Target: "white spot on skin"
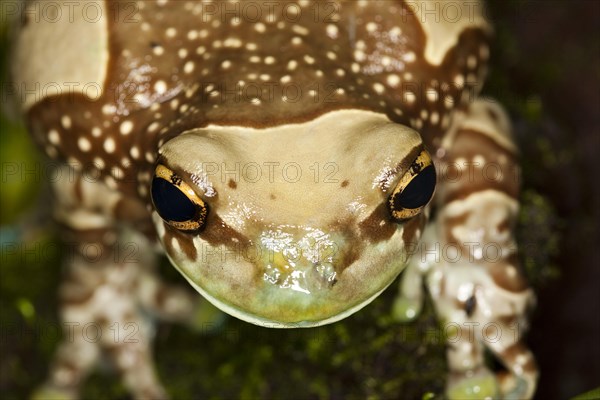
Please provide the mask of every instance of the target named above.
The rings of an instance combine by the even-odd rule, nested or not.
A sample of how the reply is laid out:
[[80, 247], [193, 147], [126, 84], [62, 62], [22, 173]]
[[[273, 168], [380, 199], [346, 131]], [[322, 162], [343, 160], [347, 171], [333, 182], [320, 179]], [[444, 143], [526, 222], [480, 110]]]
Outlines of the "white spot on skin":
[[414, 52], [406, 52], [402, 57], [403, 61], [410, 63], [414, 62], [416, 60], [416, 56]]
[[454, 77], [454, 83], [458, 88], [462, 88], [462, 87], [464, 84], [464, 76], [461, 74], [459, 74]]
[[48, 133], [48, 138], [49, 142], [55, 145], [58, 145], [60, 142], [60, 136], [57, 130], [50, 130]]
[[166, 83], [163, 80], [159, 80], [155, 82], [154, 86], [154, 90], [159, 94], [163, 94], [167, 91], [167, 87]]
[[221, 66], [223, 69], [227, 69], [231, 67], [231, 61], [227, 60], [224, 60], [221, 64]]
[[187, 36], [188, 40], [194, 40], [198, 38], [198, 32], [195, 30], [189, 30]]
[[172, 38], [176, 36], [177, 32], [175, 28], [171, 27], [166, 30], [166, 36], [170, 38]]
[[195, 65], [193, 61], [188, 61], [184, 66], [183, 71], [184, 69], [184, 73], [189, 74], [193, 72], [195, 67]]
[[376, 31], [378, 27], [376, 23], [372, 22], [368, 22], [366, 26], [366, 30], [371, 33], [375, 32]]
[[252, 100], [250, 101], [252, 105], [256, 105], [257, 106], [261, 104], [261, 100], [258, 98], [252, 98], [254, 99], [250, 99]]
[[264, 62], [265, 64], [270, 65], [274, 64], [276, 60], [275, 59], [275, 58], [271, 56], [267, 56], [266, 58], [265, 56]]
[[128, 120], [127, 120], [120, 124], [120, 133], [123, 135], [129, 135], [132, 131], [134, 126], [132, 122]]
[[116, 148], [116, 145], [114, 139], [109, 137], [110, 138], [105, 139], [103, 146], [104, 150], [109, 154], [114, 152]]
[[263, 23], [259, 22], [260, 23], [255, 24], [254, 29], [258, 32], [260, 33], [264, 33], [266, 31], [266, 27]]
[[400, 78], [398, 75], [394, 74], [391, 74], [387, 76], [387, 84], [391, 87], [395, 88], [396, 87], [400, 84]]
[[152, 50], [154, 55], [159, 56], [163, 55], [164, 53], [164, 48], [162, 46], [158, 45], [154, 47], [153, 48]]
[[178, 50], [178, 56], [182, 59], [186, 58], [188, 54], [188, 53], [187, 49], [183, 48]]
[[326, 28], [326, 32], [329, 38], [330, 37], [332, 39], [337, 39], [339, 31], [339, 30], [337, 26], [333, 24], [328, 24]]
[[432, 88], [431, 88], [427, 90], [426, 95], [427, 99], [431, 102], [435, 102], [437, 100], [438, 96], [438, 94], [436, 90]]
[[102, 132], [100, 128], [98, 127], [93, 127], [91, 131], [93, 137], [100, 137]]
[[365, 60], [366, 58], [366, 57], [365, 53], [361, 50], [358, 49], [354, 51], [354, 57], [356, 61], [361, 62]]
[[314, 64], [315, 60], [312, 56], [308, 55], [305, 55], [304, 58], [305, 62], [310, 65]]
[[300, 45], [302, 43], [302, 39], [300, 37], [296, 36], [297, 37], [293, 37], [291, 41], [293, 45]]
[[309, 34], [310, 33], [308, 29], [302, 26], [298, 25], [294, 25], [292, 28], [292, 31], [298, 34], [305, 36]]
[[285, 84], [290, 82], [291, 81], [291, 77], [288, 75], [284, 75], [286, 76], [281, 77], [280, 81]]
[[136, 146], [132, 146], [130, 149], [130, 154], [132, 158], [138, 160], [140, 156], [140, 152], [138, 147]]
[[110, 171], [112, 176], [117, 179], [123, 179], [124, 177], [124, 172], [120, 167], [116, 166], [113, 166]]
[[416, 100], [416, 96], [413, 92], [407, 91], [404, 94], [404, 100], [409, 104], [414, 104]]
[[80, 137], [78, 140], [78, 145], [79, 149], [83, 152], [88, 152], [91, 148], [91, 143], [88, 139], [84, 137]]
[[95, 157], [93, 160], [93, 163], [96, 168], [101, 170], [105, 168], [105, 163], [103, 159], [99, 157]]
[[382, 94], [385, 90], [385, 86], [380, 83], [375, 83], [374, 85], [373, 83], [373, 88], [378, 94]]
[[473, 161], [476, 166], [482, 168], [485, 163], [485, 158], [481, 155], [477, 155], [473, 157]]
[[225, 40], [223, 44], [225, 46], [223, 47], [234, 48], [239, 48], [242, 46], [242, 42], [240, 39], [231, 37]]
[[288, 62], [287, 69], [291, 71], [292, 71], [296, 69], [298, 64], [297, 61], [293, 60], [291, 60]]
[[61, 117], [61, 123], [64, 129], [70, 129], [72, 125], [72, 122], [70, 117], [65, 115]]

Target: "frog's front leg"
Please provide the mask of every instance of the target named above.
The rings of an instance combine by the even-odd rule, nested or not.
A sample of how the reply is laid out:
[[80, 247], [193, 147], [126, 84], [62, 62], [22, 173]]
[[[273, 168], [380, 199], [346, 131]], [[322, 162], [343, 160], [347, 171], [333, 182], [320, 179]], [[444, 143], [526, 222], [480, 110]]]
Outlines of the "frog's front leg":
[[134, 223], [144, 220], [144, 207], [135, 201], [130, 200], [89, 176], [81, 175], [67, 166], [56, 171], [59, 178], [53, 184], [56, 199], [55, 216], [62, 228], [63, 238], [67, 245], [65, 265], [65, 277], [60, 288], [60, 315], [64, 329], [64, 337], [54, 358], [48, 380], [33, 398], [77, 398], [84, 379], [102, 356], [108, 356], [122, 377], [124, 384], [136, 398], [165, 398], [166, 394], [156, 375], [151, 351], [152, 327], [144, 308], [169, 319], [182, 320], [193, 315], [199, 297], [161, 284], [153, 270], [157, 256], [148, 239], [123, 228], [122, 219]]
[[[532, 398], [537, 378], [537, 370], [533, 356], [523, 343], [522, 336], [526, 326], [526, 312], [534, 297], [519, 269], [514, 238], [514, 227], [518, 211], [518, 195], [519, 187], [515, 148], [510, 135], [510, 126], [503, 110], [495, 104], [478, 100], [473, 103], [465, 114], [457, 116], [456, 124], [446, 137], [439, 152], [442, 156], [438, 165], [439, 186], [435, 201], [438, 214], [424, 233], [422, 242], [415, 250], [406, 272], [409, 280], [401, 282], [401, 295], [396, 304], [398, 313], [405, 319], [413, 317], [420, 308], [420, 284], [414, 277], [421, 274], [426, 276], [426, 285], [433, 299], [436, 311], [442, 322], [448, 346], [447, 354], [449, 363], [448, 396], [452, 398], [480, 398], [500, 395], [504, 398]], [[484, 362], [484, 352], [486, 348], [506, 367], [508, 373], [491, 374]]]

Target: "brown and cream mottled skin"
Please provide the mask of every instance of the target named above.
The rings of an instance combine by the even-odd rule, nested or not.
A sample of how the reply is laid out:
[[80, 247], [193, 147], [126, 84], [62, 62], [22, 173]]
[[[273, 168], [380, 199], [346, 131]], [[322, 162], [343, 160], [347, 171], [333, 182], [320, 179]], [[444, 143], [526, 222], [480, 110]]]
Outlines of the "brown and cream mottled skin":
[[[151, 329], [143, 315], [148, 310], [162, 318], [180, 321], [193, 320], [202, 304], [188, 292], [164, 285], [152, 269], [161, 248], [194, 288], [220, 309], [244, 320], [269, 327], [308, 327], [337, 321], [362, 308], [386, 288], [405, 269], [394, 311], [401, 319], [414, 319], [421, 307], [423, 278], [447, 332], [449, 365], [448, 396], [455, 399], [471, 395], [531, 398], [538, 375], [533, 357], [522, 341], [526, 309], [534, 298], [517, 265], [513, 228], [518, 209], [517, 154], [505, 112], [493, 102], [476, 99], [485, 75], [491, 30], [478, 2], [329, 1], [270, 2], [122, 1], [87, 1], [88, 13], [61, 1], [63, 18], [35, 18], [41, 3], [32, 0], [22, 18], [14, 56], [14, 78], [24, 89], [20, 101], [31, 133], [49, 157], [64, 162], [54, 183], [56, 219], [78, 245], [76, 255], [66, 260], [66, 276], [61, 289], [62, 319], [80, 328], [90, 320], [107, 330], [114, 324], [136, 326], [136, 342], [120, 340], [85, 341], [78, 334], [61, 344], [48, 381], [39, 393], [76, 397], [84, 378], [103, 353], [110, 356], [131, 392], [138, 398], [163, 398], [167, 395], [155, 376], [151, 352]], [[397, 210], [393, 198], [425, 170], [432, 158], [437, 170], [437, 192], [428, 206]], [[158, 182], [183, 195], [199, 210], [189, 220], [173, 223], [168, 208], [170, 195], [158, 200]], [[487, 348], [506, 368], [505, 374], [491, 374], [482, 355]], [[119, 257], [125, 244], [133, 244], [139, 253], [134, 262]]]

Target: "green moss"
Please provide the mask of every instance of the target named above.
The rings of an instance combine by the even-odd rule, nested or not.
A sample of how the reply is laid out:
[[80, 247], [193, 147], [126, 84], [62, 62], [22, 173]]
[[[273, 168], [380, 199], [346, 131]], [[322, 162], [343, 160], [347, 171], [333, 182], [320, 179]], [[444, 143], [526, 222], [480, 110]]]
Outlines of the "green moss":
[[597, 388], [592, 390], [574, 397], [570, 400], [595, 400], [600, 399], [600, 387]]
[[530, 282], [534, 287], [540, 287], [546, 285], [560, 276], [560, 270], [556, 262], [556, 258], [558, 254], [561, 235], [559, 230], [560, 222], [552, 205], [546, 197], [533, 190], [529, 189], [524, 191], [521, 197], [521, 211], [519, 215], [519, 228], [517, 234], [517, 242], [519, 246], [521, 263]]

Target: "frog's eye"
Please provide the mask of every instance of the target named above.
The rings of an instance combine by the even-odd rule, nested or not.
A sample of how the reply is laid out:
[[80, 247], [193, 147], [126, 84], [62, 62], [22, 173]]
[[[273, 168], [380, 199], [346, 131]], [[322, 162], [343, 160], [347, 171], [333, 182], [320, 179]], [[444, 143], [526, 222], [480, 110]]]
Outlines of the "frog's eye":
[[388, 199], [388, 207], [392, 216], [396, 221], [400, 222], [418, 215], [431, 199], [435, 190], [436, 180], [436, 174], [434, 166], [430, 157], [426, 151], [422, 151], [403, 176]]
[[204, 226], [206, 222], [208, 212], [208, 208], [204, 201], [198, 196], [190, 186], [186, 183], [175, 173], [163, 165], [157, 165], [152, 183], [151, 195], [154, 207], [162, 219], [170, 225], [177, 229], [184, 231], [194, 231], [201, 230]]

